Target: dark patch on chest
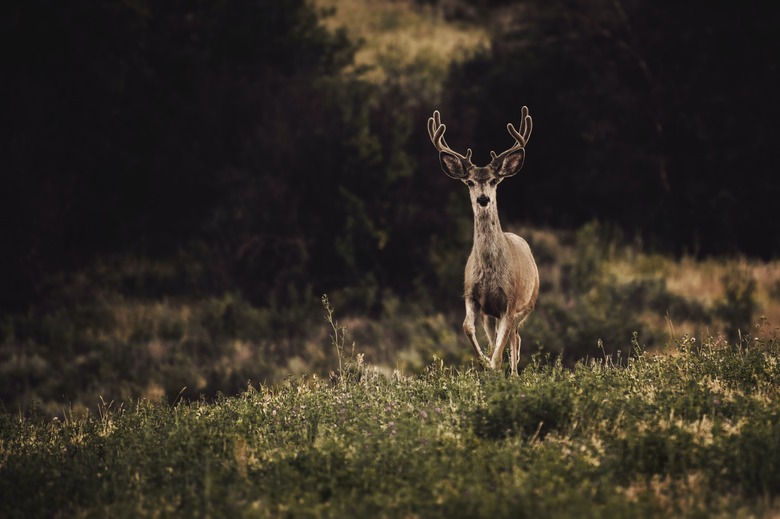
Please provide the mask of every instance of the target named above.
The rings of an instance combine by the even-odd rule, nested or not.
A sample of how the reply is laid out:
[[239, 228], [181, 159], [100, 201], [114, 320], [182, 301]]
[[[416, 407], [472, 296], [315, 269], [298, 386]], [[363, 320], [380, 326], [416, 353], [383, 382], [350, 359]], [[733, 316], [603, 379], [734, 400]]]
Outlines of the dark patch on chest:
[[500, 318], [506, 312], [507, 304], [507, 298], [504, 290], [499, 287], [491, 287], [487, 284], [479, 283], [474, 287], [473, 294], [473, 298], [481, 309], [483, 313], [495, 318]]

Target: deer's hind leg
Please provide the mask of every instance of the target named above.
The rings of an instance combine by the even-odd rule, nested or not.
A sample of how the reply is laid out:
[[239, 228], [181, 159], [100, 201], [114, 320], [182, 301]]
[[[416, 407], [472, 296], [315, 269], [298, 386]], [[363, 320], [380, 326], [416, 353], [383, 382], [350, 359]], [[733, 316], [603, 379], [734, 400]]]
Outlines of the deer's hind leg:
[[512, 335], [510, 339], [510, 366], [511, 372], [509, 373], [513, 376], [518, 376], [518, 372], [517, 368], [519, 361], [520, 348], [521, 340], [519, 332], [515, 331]]
[[521, 343], [521, 339], [519, 331], [520, 327], [533, 309], [533, 305], [526, 305], [519, 313], [514, 316], [513, 323], [513, 327], [511, 331], [510, 350], [511, 374], [516, 376], [518, 374], [517, 367], [519, 362], [519, 358]]

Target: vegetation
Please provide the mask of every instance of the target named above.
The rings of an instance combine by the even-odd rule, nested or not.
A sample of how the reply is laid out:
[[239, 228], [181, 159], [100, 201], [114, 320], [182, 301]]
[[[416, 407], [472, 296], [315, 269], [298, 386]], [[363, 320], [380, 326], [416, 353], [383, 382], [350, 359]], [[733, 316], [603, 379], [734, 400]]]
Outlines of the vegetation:
[[[774, 20], [762, 5], [686, 4], [660, 1], [308, 0], [203, 3], [87, 0], [66, 2], [13, 2], [0, 34], [5, 50], [0, 96], [13, 101], [4, 112], [0, 228], [0, 516], [496, 516], [756, 516], [778, 514], [778, 340], [780, 273], [773, 129], [779, 114]], [[463, 267], [472, 241], [467, 196], [441, 172], [424, 123], [435, 107], [449, 115], [448, 141], [459, 150], [471, 144], [480, 163], [506, 140], [505, 127], [524, 104], [530, 105], [536, 125], [523, 175], [501, 187], [502, 224], [529, 239], [543, 280], [538, 307], [523, 329], [522, 374], [517, 380], [477, 369], [460, 327]]]
[[[273, 386], [289, 375], [326, 375], [339, 363], [334, 351], [325, 345], [330, 331], [321, 319], [320, 302], [294, 296], [268, 307], [254, 305], [239, 292], [225, 292], [218, 295], [151, 297], [148, 288], [168, 285], [197, 286], [197, 270], [185, 276], [175, 264], [124, 259], [98, 264], [58, 283], [57, 299], [66, 303], [49, 309], [41, 308], [0, 320], [0, 399], [10, 410], [35, 404], [50, 415], [60, 415], [67, 406], [79, 410], [93, 405], [98, 397], [119, 402], [141, 397], [153, 400], [236, 394], [244, 389], [248, 380]], [[739, 260], [698, 262], [645, 253], [636, 245], [621, 242], [609, 228], [591, 223], [575, 233], [527, 228], [518, 231], [530, 241], [540, 268], [542, 283], [538, 307], [523, 327], [521, 365], [527, 365], [532, 354], [543, 353], [571, 368], [579, 358], [627, 355], [635, 332], [641, 346], [659, 351], [684, 335], [734, 342], [772, 333], [780, 319], [780, 300], [775, 289], [780, 282], [780, 264]], [[374, 314], [341, 310], [342, 320], [367, 361], [389, 377], [395, 369], [406, 375], [421, 374], [435, 357], [463, 369], [473, 361], [472, 350], [461, 330], [463, 311], [460, 292], [467, 247], [460, 260], [441, 263], [442, 275], [451, 278], [451, 293], [434, 303], [425, 296], [410, 302], [390, 293], [376, 294], [382, 305]], [[340, 309], [355, 301], [354, 293], [347, 289], [330, 294], [331, 302]]]
[[751, 517], [776, 515], [780, 496], [780, 344], [776, 337], [736, 344], [686, 337], [677, 343], [675, 355], [651, 355], [636, 347], [621, 365], [604, 358], [581, 361], [571, 370], [536, 355], [518, 378], [472, 369], [453, 369], [436, 360], [421, 375], [384, 377], [358, 356], [344, 355], [344, 365], [329, 381], [318, 377], [292, 377], [277, 386], [251, 386], [239, 395], [215, 400], [100, 402], [95, 414], [69, 412], [54, 421], [34, 410], [0, 413], [0, 514], [4, 517], [161, 516], [342, 517], [346, 516], [505, 517]]

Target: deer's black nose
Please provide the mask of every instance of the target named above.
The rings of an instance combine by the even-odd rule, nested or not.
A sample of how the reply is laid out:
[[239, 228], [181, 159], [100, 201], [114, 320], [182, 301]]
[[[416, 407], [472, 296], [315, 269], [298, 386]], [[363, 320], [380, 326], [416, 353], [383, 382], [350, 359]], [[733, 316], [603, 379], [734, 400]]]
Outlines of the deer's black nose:
[[477, 202], [483, 207], [487, 206], [490, 200], [485, 194], [481, 195], [477, 198]]

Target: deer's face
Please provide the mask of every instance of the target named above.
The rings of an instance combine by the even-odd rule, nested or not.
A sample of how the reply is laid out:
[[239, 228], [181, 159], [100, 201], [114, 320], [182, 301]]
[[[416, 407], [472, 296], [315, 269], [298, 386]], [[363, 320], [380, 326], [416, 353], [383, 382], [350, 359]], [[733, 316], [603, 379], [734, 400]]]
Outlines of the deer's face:
[[497, 186], [503, 180], [489, 167], [473, 167], [469, 173], [468, 177], [463, 179], [464, 184], [468, 187], [473, 208], [476, 210], [480, 208], [488, 208], [491, 204], [495, 204]]
[[457, 155], [453, 155], [445, 151], [440, 152], [440, 160], [443, 170], [451, 177], [463, 181], [469, 189], [471, 202], [475, 212], [495, 207], [496, 193], [497, 187], [504, 178], [515, 175], [523, 166], [525, 151], [521, 148], [496, 158], [487, 166], [479, 167]]
[[523, 106], [521, 112], [521, 120], [519, 131], [510, 122], [506, 128], [515, 141], [514, 145], [500, 154], [491, 151], [492, 161], [486, 166], [478, 167], [471, 161], [472, 150], [468, 149], [465, 156], [452, 150], [447, 144], [444, 138], [446, 127], [441, 121], [440, 113], [435, 110], [432, 117], [428, 119], [428, 130], [429, 136], [434, 146], [439, 152], [439, 157], [442, 169], [450, 177], [464, 182], [469, 188], [471, 201], [475, 214], [479, 211], [495, 207], [496, 191], [498, 185], [504, 178], [517, 174], [522, 167], [524, 162], [525, 152], [524, 148], [530, 137], [532, 129], [532, 120], [528, 112], [528, 108]]

